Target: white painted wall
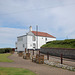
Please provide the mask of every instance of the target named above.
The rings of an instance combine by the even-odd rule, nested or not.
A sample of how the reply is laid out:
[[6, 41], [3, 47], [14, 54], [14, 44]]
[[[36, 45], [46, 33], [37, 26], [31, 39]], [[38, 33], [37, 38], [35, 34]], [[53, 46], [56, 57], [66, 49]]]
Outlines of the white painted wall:
[[[17, 38], [17, 51], [24, 51], [26, 47], [26, 42], [27, 42], [26, 40], [26, 36], [22, 36], [22, 37]], [[18, 41], [19, 38], [22, 38], [23, 40]], [[24, 43], [24, 48], [23, 46]]]
[[32, 49], [33, 45], [32, 36], [28, 35], [27, 38], [27, 47], [28, 49]]
[[[40, 36], [38, 36], [38, 48], [39, 50], [41, 46], [45, 44], [47, 43], [45, 42], [56, 40], [56, 38], [44, 37]], [[47, 38], [47, 40], [45, 39]]]
[[[36, 40], [35, 41], [33, 41], [33, 36], [29, 35], [27, 36], [27, 47], [28, 49], [34, 49], [33, 47], [33, 43], [35, 43], [35, 49], [40, 49], [40, 48], [42, 45], [46, 44], [46, 42], [48, 42], [48, 41], [53, 41], [53, 40], [56, 40], [56, 38], [50, 38], [50, 37], [42, 37], [42, 36], [39, 36], [37, 37], [36, 35], [35, 38]], [[38, 48], [37, 48], [37, 44], [38, 44]], [[46, 41], [46, 38], [47, 38], [47, 41]], [[39, 38], [37, 39], [37, 38]], [[38, 40], [38, 41], [37, 40]], [[38, 42], [38, 43], [37, 43]]]

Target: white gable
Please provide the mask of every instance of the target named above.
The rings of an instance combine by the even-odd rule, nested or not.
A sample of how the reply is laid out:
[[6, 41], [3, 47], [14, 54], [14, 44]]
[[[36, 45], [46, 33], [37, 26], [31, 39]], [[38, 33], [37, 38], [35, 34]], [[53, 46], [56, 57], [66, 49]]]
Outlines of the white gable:
[[29, 35], [34, 36], [34, 34], [30, 31], [26, 34]]

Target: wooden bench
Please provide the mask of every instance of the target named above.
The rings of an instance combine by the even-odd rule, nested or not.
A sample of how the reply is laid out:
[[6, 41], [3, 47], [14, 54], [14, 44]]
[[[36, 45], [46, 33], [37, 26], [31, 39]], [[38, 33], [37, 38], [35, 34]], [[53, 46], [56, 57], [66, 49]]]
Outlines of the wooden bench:
[[23, 59], [30, 59], [30, 53], [25, 53], [27, 54], [23, 55]]
[[14, 54], [15, 51], [11, 51], [11, 54]]
[[23, 52], [19, 52], [18, 54], [21, 58], [23, 56]]
[[38, 55], [37, 53], [36, 57], [32, 57], [32, 62], [37, 62], [35, 63], [43, 64], [44, 62], [44, 55]]
[[34, 56], [32, 56], [32, 62], [36, 62], [36, 57]]
[[44, 55], [36, 55], [36, 63], [43, 64], [44, 62]]

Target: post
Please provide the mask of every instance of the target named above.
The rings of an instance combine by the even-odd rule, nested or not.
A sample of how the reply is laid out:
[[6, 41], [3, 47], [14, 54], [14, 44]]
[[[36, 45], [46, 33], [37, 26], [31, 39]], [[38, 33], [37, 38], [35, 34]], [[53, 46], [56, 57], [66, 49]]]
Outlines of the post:
[[61, 64], [63, 64], [63, 54], [61, 54]]
[[47, 51], [47, 60], [49, 60], [49, 53]]
[[25, 49], [25, 54], [26, 52], [26, 47]]
[[40, 49], [39, 51], [39, 56], [40, 54]]
[[28, 52], [29, 54], [29, 50], [28, 48]]
[[34, 54], [34, 49], [33, 51], [33, 56]]
[[17, 47], [16, 48], [17, 50]]
[[15, 48], [16, 50], [17, 52], [17, 47]]

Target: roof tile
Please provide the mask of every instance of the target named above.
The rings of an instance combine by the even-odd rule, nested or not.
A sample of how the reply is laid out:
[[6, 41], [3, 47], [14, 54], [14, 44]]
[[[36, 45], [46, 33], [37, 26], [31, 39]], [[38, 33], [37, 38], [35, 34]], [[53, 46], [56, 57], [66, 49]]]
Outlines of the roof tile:
[[37, 36], [37, 35], [40, 36], [48, 37], [57, 38], [49, 34], [44, 32], [32, 31], [33, 34]]

